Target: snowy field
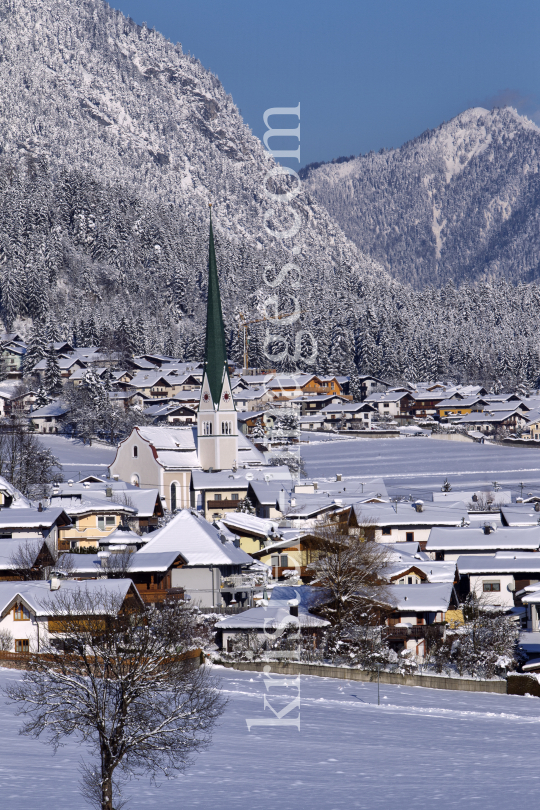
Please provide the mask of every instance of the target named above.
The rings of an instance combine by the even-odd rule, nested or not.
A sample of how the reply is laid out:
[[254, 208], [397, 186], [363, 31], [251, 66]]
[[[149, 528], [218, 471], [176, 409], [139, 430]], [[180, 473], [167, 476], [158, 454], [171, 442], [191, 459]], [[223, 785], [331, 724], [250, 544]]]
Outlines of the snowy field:
[[[269, 717], [271, 711], [263, 709], [264, 684], [262, 674], [218, 669], [223, 691], [230, 701], [209, 750], [199, 755], [188, 774], [154, 788], [145, 781], [131, 786], [130, 810], [154, 807], [166, 810], [185, 808], [254, 808], [264, 810], [349, 810], [356, 807], [365, 810], [437, 810], [489, 808], [493, 810], [537, 806], [540, 783], [540, 700], [532, 698], [381, 685], [381, 707], [377, 707], [377, 685], [308, 677], [301, 677], [301, 728], [255, 727], [248, 733], [246, 719]], [[77, 764], [84, 752], [71, 742], [53, 756], [48, 745], [16, 735], [19, 722], [11, 708], [0, 701], [0, 780], [3, 806], [12, 810], [50, 809], [67, 810], [85, 807], [77, 792]], [[297, 691], [276, 686], [268, 693], [271, 704], [278, 710], [290, 701]], [[1, 686], [21, 673], [0, 669]]]
[[75, 481], [90, 474], [101, 476], [108, 474], [108, 467], [115, 458], [116, 448], [95, 444], [91, 446], [85, 445], [79, 440], [71, 439], [56, 435], [39, 434], [37, 438], [58, 458], [63, 468], [64, 481], [71, 479]]
[[[391, 496], [412, 496], [431, 500], [431, 492], [439, 490], [445, 478], [448, 478], [454, 490], [491, 486], [493, 481], [499, 482], [504, 489], [512, 489], [514, 495], [520, 495], [519, 481], [525, 483], [524, 494], [540, 491], [540, 449], [508, 447], [475, 443], [462, 443], [431, 439], [402, 438], [398, 439], [340, 440], [302, 445], [301, 452], [305, 462], [307, 475], [319, 481], [341, 472], [344, 477], [353, 477], [360, 481], [367, 481], [372, 477], [383, 477]], [[314, 433], [309, 437], [314, 441]]]

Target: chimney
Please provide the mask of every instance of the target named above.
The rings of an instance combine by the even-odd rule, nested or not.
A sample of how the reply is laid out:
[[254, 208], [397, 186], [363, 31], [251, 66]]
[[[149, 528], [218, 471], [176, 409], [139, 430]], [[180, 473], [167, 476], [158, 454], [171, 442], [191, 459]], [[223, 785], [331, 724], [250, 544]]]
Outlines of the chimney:
[[43, 510], [43, 506], [41, 502], [39, 502], [38, 505], [38, 512], [42, 512]]
[[484, 534], [487, 535], [491, 534], [494, 530], [494, 528], [492, 524], [487, 523], [485, 524], [484, 525]]
[[296, 505], [296, 500], [295, 498], [291, 498], [290, 503], [291, 507], [295, 507]]
[[318, 489], [318, 482], [313, 481], [315, 482], [313, 482], [314, 491], [316, 492]]
[[421, 500], [420, 500], [415, 503], [415, 508], [418, 513], [423, 512], [424, 510], [424, 502]]
[[52, 591], [60, 589], [61, 585], [61, 582], [59, 578], [55, 577], [51, 577], [50, 584], [50, 590]]
[[108, 486], [107, 485], [105, 492], [107, 498], [112, 498], [113, 490], [112, 492], [112, 487]]
[[299, 606], [298, 599], [293, 599], [288, 601], [290, 615], [293, 616], [298, 617], [299, 613]]
[[540, 502], [537, 501], [535, 504], [534, 509], [535, 511], [540, 512]]
[[336, 482], [341, 482], [342, 480], [342, 474], [338, 473], [336, 475]]
[[120, 480], [119, 479], [119, 475], [118, 474], [114, 474], [113, 476], [113, 480], [116, 481]]

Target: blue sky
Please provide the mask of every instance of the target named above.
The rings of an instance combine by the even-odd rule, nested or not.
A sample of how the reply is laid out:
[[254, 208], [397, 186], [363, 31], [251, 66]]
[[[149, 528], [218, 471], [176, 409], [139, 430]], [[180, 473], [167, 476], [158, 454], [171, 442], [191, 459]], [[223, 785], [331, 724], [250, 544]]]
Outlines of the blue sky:
[[268, 107], [301, 105], [301, 162], [287, 161], [293, 168], [315, 161], [397, 146], [472, 106], [513, 105], [540, 124], [540, 3], [536, 0], [427, 0], [273, 0], [269, 3], [241, 0], [110, 0], [111, 4], [140, 23], [144, 21], [199, 58], [220, 79], [256, 135], [264, 135], [263, 113]]

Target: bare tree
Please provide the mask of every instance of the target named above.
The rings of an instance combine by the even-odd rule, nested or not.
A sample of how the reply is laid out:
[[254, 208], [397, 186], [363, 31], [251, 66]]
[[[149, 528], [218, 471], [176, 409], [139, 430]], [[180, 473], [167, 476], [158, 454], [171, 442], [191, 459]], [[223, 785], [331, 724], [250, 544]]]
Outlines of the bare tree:
[[133, 549], [127, 548], [116, 552], [111, 552], [107, 558], [104, 568], [109, 578], [124, 578], [129, 577], [129, 572], [132, 560]]
[[14, 574], [24, 581], [42, 579], [49, 568], [55, 564], [57, 560], [57, 555], [52, 551], [43, 539], [26, 539], [20, 543], [10, 556], [10, 560]]
[[326, 603], [320, 612], [340, 629], [346, 623], [355, 623], [367, 606], [375, 604], [388, 604], [384, 571], [390, 560], [390, 553], [384, 545], [345, 533], [340, 525], [329, 523], [314, 531], [314, 540], [317, 550], [314, 558], [308, 567], [314, 576], [313, 584], [321, 586], [326, 592]]
[[0, 426], [0, 475], [4, 477], [15, 487], [26, 496], [33, 498], [47, 497], [52, 484], [62, 480], [62, 468], [55, 456], [36, 437], [29, 433], [22, 422], [14, 420], [11, 424]]
[[[67, 737], [74, 737], [89, 746], [95, 758], [95, 764], [83, 767], [82, 792], [88, 802], [101, 810], [112, 810], [121, 806], [121, 789], [124, 782], [135, 775], [148, 775], [152, 779], [182, 771], [190, 764], [192, 756], [209, 744], [213, 726], [225, 707], [215, 683], [204, 666], [197, 667], [183, 655], [193, 647], [195, 628], [192, 612], [181, 603], [166, 603], [159, 610], [143, 606], [133, 594], [130, 603], [106, 588], [97, 593], [82, 588], [78, 591], [57, 592], [46, 606], [57, 637], [51, 636], [41, 645], [42, 655], [34, 655], [22, 681], [6, 689], [9, 699], [17, 704], [18, 713], [27, 716], [20, 733], [37, 738], [44, 734], [56, 750]], [[58, 649], [58, 639], [62, 639], [67, 653]]]

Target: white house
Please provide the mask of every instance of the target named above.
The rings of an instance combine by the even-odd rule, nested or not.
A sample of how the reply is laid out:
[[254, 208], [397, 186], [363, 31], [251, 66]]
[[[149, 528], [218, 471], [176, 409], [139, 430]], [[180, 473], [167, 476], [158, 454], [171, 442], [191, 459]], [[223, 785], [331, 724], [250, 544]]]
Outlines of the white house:
[[[90, 580], [86, 581], [53, 579], [48, 581], [44, 580], [23, 582], [15, 581], [0, 582], [0, 631], [7, 631], [12, 637], [12, 651], [20, 653], [39, 652], [44, 641], [52, 635], [56, 635], [51, 624], [65, 609], [65, 597], [71, 595], [83, 595], [87, 593], [96, 604], [96, 615], [106, 615], [110, 607], [110, 597], [115, 597], [119, 610], [128, 596], [141, 601], [131, 579]], [[99, 598], [102, 594], [104, 598], [101, 612]]]
[[528, 586], [540, 583], [540, 553], [536, 552], [506, 551], [499, 551], [493, 556], [477, 555], [465, 555], [458, 557], [457, 566], [463, 588], [480, 597], [487, 598], [491, 604], [514, 607], [514, 594]]
[[431, 530], [425, 551], [435, 560], [457, 560], [461, 555], [472, 554], [477, 554], [493, 557], [499, 551], [512, 551], [517, 552], [526, 551], [537, 552], [540, 547], [540, 527], [530, 527], [518, 528], [498, 527], [493, 523], [486, 523], [485, 526], [469, 526], [454, 528], [435, 527]]

